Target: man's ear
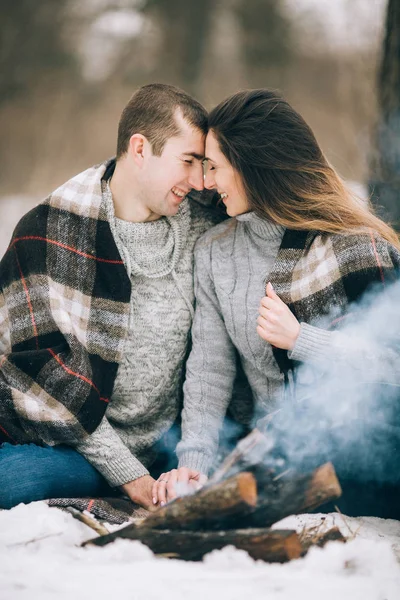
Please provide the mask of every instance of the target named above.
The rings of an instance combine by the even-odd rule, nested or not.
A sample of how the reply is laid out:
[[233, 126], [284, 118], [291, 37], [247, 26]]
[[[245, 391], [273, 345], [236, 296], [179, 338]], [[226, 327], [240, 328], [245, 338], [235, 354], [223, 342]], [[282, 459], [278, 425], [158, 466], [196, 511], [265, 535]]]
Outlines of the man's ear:
[[143, 165], [145, 159], [149, 153], [151, 153], [150, 145], [145, 137], [141, 134], [135, 134], [131, 136], [129, 143], [129, 152], [133, 160], [137, 165], [140, 169]]

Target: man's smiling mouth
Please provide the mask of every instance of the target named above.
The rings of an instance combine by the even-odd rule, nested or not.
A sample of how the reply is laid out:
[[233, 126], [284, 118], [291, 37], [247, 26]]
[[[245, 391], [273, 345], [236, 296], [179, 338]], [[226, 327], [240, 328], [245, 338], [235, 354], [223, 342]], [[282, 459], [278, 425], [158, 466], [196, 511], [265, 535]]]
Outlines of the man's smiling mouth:
[[181, 190], [179, 188], [173, 187], [171, 191], [173, 192], [173, 194], [179, 198], [183, 199], [186, 195], [188, 193]]

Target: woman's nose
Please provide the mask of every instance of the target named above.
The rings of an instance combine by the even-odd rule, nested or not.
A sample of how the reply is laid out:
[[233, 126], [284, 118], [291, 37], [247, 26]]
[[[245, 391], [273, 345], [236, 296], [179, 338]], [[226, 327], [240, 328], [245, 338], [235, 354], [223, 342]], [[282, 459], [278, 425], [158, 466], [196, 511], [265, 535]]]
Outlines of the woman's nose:
[[208, 189], [212, 189], [216, 187], [215, 178], [210, 170], [207, 170], [204, 175], [204, 187]]
[[204, 186], [203, 172], [203, 168], [202, 165], [199, 165], [198, 168], [194, 169], [191, 174], [189, 179], [189, 183], [191, 187], [191, 188], [195, 189], [199, 191], [203, 190]]

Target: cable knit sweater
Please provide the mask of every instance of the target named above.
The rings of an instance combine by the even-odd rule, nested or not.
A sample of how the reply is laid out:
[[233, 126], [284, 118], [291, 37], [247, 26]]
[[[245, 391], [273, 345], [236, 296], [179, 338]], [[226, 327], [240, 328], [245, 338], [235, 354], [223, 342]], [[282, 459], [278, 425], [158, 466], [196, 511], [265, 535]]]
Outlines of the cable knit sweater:
[[132, 282], [131, 307], [129, 329], [125, 344], [123, 359], [119, 366], [111, 401], [104, 418], [97, 430], [77, 448], [102, 474], [112, 486], [120, 485], [146, 474], [155, 457], [153, 446], [172, 425], [180, 408], [182, 372], [193, 314], [193, 250], [195, 241], [207, 228], [216, 223], [205, 217], [205, 211], [184, 200], [176, 216], [143, 223], [133, 223], [114, 218], [112, 198], [108, 184], [103, 182], [103, 193], [107, 201], [112, 232]]
[[261, 339], [256, 331], [259, 303], [265, 292], [265, 281], [277, 255], [285, 229], [258, 217], [253, 213], [247, 213], [219, 225], [204, 235], [197, 244], [195, 252], [195, 279], [196, 311], [192, 330], [193, 348], [187, 363], [182, 420], [182, 439], [177, 448], [180, 466], [187, 466], [207, 474], [217, 453], [219, 429], [231, 399], [236, 371], [236, 348], [253, 394], [255, 405], [266, 413], [281, 399], [283, 377], [273, 355], [271, 346]]

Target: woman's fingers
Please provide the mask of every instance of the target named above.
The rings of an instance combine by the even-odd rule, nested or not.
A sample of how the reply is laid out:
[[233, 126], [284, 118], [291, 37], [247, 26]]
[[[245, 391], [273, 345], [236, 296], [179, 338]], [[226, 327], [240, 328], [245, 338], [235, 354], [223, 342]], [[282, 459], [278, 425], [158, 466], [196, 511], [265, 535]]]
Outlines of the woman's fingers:
[[292, 350], [294, 346], [300, 330], [300, 325], [298, 321], [287, 305], [281, 301], [275, 293], [273, 289], [267, 288], [269, 292], [268, 297], [262, 299], [259, 308], [259, 315], [257, 319], [257, 332], [260, 337], [274, 346], [283, 349]]
[[208, 479], [208, 476], [202, 473], [199, 473], [198, 481], [201, 486], [205, 485]]
[[207, 476], [203, 474], [198, 472], [196, 476], [190, 479], [188, 485], [194, 489], [196, 491], [200, 490], [204, 485], [207, 482], [208, 478]]
[[189, 469], [185, 467], [180, 467], [182, 468], [172, 470], [166, 473], [162, 473], [154, 483], [152, 489], [152, 493], [153, 503], [163, 506], [167, 502], [172, 500], [178, 496], [187, 493], [190, 485], [193, 481], [201, 487], [207, 479], [207, 477], [195, 470]]
[[152, 487], [152, 497], [153, 505], [159, 504], [158, 503], [158, 484], [157, 480], [155, 480]]
[[169, 473], [162, 473], [158, 479], [153, 486], [153, 503], [163, 505], [167, 502], [167, 498], [166, 487], [167, 486]]
[[266, 296], [265, 296], [261, 299], [260, 304], [260, 308], [261, 306], [267, 309], [272, 309], [277, 304], [276, 301]]
[[268, 282], [266, 286], [266, 295], [270, 298], [280, 301], [281, 301], [279, 297], [276, 293], [271, 283], [272, 282]]
[[274, 345], [273, 342], [273, 337], [265, 328], [260, 326], [261, 325], [257, 325], [256, 330], [258, 334], [262, 339], [271, 344]]
[[169, 501], [177, 497], [176, 490], [176, 484], [178, 480], [178, 471], [175, 469], [169, 472], [168, 482], [166, 484], [166, 501]]
[[264, 318], [265, 321], [273, 323], [279, 318], [279, 314], [273, 309], [268, 309], [260, 305], [259, 310], [259, 315]]

